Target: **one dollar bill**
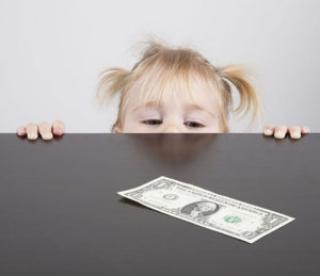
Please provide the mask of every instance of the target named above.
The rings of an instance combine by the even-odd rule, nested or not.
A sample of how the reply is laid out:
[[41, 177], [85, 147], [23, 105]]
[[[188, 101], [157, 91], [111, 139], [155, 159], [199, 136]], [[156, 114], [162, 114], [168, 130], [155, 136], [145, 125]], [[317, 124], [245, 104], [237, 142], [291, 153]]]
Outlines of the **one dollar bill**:
[[286, 215], [263, 208], [203, 189], [199, 187], [164, 176], [159, 177], [135, 188], [119, 192], [118, 194], [152, 209], [180, 219], [224, 234], [244, 241], [250, 243], [254, 242], [277, 229], [294, 220], [294, 218]]

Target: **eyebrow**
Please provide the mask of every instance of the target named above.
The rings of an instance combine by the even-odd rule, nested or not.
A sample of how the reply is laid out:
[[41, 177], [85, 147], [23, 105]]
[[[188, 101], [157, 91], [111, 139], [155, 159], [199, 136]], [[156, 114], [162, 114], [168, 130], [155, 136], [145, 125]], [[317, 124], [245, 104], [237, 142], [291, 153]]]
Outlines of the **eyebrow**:
[[190, 104], [192, 105], [188, 105], [186, 109], [186, 110], [193, 111], [193, 110], [205, 112], [212, 116], [212, 117], [216, 117], [216, 114], [204, 107], [200, 105], [196, 104]]
[[[186, 107], [186, 110], [191, 111], [200, 111], [205, 112], [212, 116], [212, 117], [216, 117], [217, 115], [211, 111], [200, 105], [196, 104], [191, 104]], [[134, 112], [138, 110], [138, 109], [145, 108], [155, 108], [160, 107], [161, 110], [161, 103], [159, 103], [155, 101], [150, 101], [143, 105], [140, 105], [134, 108], [133, 111]]]

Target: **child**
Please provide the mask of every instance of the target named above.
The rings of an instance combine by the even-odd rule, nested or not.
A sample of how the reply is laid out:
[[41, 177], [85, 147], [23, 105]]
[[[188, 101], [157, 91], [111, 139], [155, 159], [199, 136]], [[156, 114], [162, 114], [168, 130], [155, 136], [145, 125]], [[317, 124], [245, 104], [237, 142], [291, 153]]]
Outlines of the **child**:
[[[251, 111], [252, 115], [251, 124], [257, 117], [261, 110], [259, 98], [253, 86], [247, 78], [244, 70], [240, 66], [232, 65], [217, 68], [199, 53], [189, 48], [174, 48], [155, 40], [150, 40], [142, 53], [142, 57], [134, 66], [131, 71], [115, 67], [104, 70], [98, 85], [97, 98], [101, 104], [116, 94], [120, 92], [120, 100], [117, 118], [111, 129], [112, 133], [225, 133], [229, 132], [228, 120], [230, 112], [244, 115]], [[40, 124], [30, 123], [17, 129], [17, 135], [26, 136], [31, 140], [37, 139], [39, 132], [43, 139], [50, 140], [55, 135], [59, 136], [63, 135], [65, 127], [62, 121], [56, 120], [52, 126], [46, 122]], [[310, 132], [309, 128], [296, 126], [292, 127], [266, 125], [263, 134], [280, 139], [284, 138], [289, 130], [291, 138], [298, 139], [304, 134]], [[233, 110], [233, 100], [230, 84], [234, 86], [239, 94], [240, 100], [238, 107]]]

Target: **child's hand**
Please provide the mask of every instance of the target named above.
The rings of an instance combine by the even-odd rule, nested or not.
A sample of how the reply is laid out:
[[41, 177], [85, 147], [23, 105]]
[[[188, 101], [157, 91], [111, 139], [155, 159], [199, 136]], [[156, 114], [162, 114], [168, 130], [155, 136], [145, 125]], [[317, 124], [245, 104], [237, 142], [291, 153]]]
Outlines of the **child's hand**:
[[266, 125], [263, 131], [264, 135], [269, 136], [273, 136], [278, 139], [282, 139], [286, 137], [287, 132], [289, 132], [291, 138], [294, 139], [300, 139], [303, 134], [310, 133], [310, 129], [309, 128], [304, 126], [302, 127], [298, 126], [288, 127], [284, 125], [278, 126]]
[[60, 136], [64, 135], [65, 127], [63, 122], [59, 120], [55, 120], [51, 126], [51, 124], [47, 122], [43, 122], [38, 125], [34, 123], [28, 123], [27, 125], [17, 128], [17, 135], [22, 137], [27, 136], [28, 140], [36, 140], [38, 137], [38, 133], [40, 133], [42, 139], [45, 140], [51, 140], [53, 137], [53, 135]]

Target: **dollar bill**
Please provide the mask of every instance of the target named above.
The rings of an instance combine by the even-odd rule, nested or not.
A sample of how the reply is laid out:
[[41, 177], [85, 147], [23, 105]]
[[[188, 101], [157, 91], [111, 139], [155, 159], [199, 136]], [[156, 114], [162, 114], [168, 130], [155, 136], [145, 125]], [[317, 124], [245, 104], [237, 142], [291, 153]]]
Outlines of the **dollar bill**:
[[281, 227], [294, 220], [294, 218], [283, 214], [250, 204], [222, 195], [209, 191], [188, 183], [183, 182], [164, 176], [160, 177], [132, 189], [118, 192], [119, 195], [139, 203], [147, 207], [177, 218], [244, 241], [250, 243], [252, 243]]

